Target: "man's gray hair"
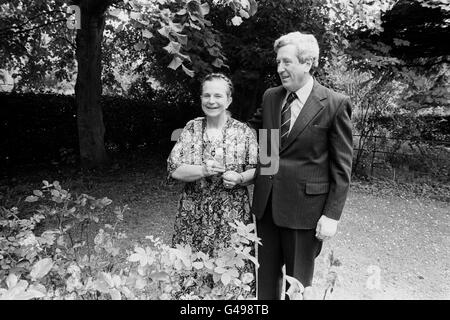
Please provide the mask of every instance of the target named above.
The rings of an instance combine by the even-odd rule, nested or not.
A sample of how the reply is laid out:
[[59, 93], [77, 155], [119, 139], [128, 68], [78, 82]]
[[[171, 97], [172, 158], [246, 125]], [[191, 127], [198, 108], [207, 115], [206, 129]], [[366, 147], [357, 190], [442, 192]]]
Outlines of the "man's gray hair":
[[297, 31], [286, 34], [275, 40], [274, 45], [274, 49], [276, 53], [282, 47], [290, 44], [294, 45], [297, 49], [297, 56], [300, 62], [304, 63], [308, 60], [310, 60], [313, 67], [317, 67], [319, 58], [319, 48], [318, 43], [314, 35], [310, 34], [305, 34]]

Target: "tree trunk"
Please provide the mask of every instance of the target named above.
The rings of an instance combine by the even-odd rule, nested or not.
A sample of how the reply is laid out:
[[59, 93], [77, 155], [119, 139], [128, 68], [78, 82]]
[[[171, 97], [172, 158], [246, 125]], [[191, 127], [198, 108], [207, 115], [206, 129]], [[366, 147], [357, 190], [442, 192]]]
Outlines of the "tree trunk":
[[104, 6], [98, 6], [101, 1], [94, 1], [96, 8], [93, 8], [93, 2], [88, 0], [86, 1], [78, 1], [77, 5], [81, 8], [81, 29], [77, 30], [76, 42], [77, 46], [76, 52], [76, 56], [78, 64], [78, 71], [75, 89], [75, 93], [77, 109], [77, 119], [79, 139], [80, 157], [82, 168], [94, 168], [104, 166], [109, 162], [104, 143], [104, 136], [105, 130], [100, 102], [102, 92], [101, 73], [102, 69], [101, 60], [101, 49], [105, 18], [104, 13], [107, 7], [107, 1], [103, 2]]

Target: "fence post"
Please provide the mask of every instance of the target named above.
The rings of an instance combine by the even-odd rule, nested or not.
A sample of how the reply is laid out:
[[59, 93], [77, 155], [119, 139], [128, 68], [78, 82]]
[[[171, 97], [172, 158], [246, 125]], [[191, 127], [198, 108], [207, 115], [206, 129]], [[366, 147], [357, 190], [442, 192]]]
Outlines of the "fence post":
[[371, 169], [371, 177], [373, 177], [373, 173], [374, 161], [376, 150], [376, 144], [377, 136], [374, 136], [374, 142], [372, 154]]

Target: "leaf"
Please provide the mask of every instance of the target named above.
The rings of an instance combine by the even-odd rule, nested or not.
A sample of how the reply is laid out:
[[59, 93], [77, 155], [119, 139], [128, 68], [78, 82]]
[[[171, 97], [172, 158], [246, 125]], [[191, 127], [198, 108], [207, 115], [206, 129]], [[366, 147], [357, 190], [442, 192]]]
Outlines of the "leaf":
[[393, 43], [394, 41], [395, 46], [409, 46], [410, 44], [410, 42], [408, 41], [396, 38], [393, 38]]
[[100, 202], [103, 206], [107, 206], [111, 204], [112, 202], [112, 200], [106, 197], [105, 197], [101, 199]]
[[110, 8], [109, 10], [109, 14], [113, 16], [118, 17], [121, 15], [122, 12], [123, 11], [117, 8]]
[[290, 298], [292, 300], [301, 300], [302, 298], [302, 294], [304, 290], [304, 288], [300, 281], [293, 277], [286, 275], [285, 276], [286, 281], [290, 284], [290, 286], [286, 293]]
[[108, 285], [105, 281], [101, 279], [97, 279], [92, 285], [92, 288], [102, 293], [108, 293], [110, 289]]
[[139, 51], [144, 49], [146, 46], [146, 44], [142, 42], [139, 42], [137, 43], [133, 46], [135, 50]]
[[122, 300], [121, 295], [121, 293], [116, 289], [111, 289], [109, 292], [111, 296], [112, 300]]
[[35, 196], [42, 197], [43, 195], [42, 191], [38, 190], [34, 190], [33, 193]]
[[228, 285], [229, 284], [231, 280], [231, 276], [227, 273], [223, 273], [221, 277], [221, 280], [224, 285]]
[[18, 281], [18, 277], [14, 274], [12, 273], [10, 274], [9, 274], [6, 280], [7, 287], [10, 289], [14, 287], [14, 285], [15, 287]]
[[175, 33], [175, 34], [177, 38], [177, 39], [181, 45], [186, 46], [188, 42], [188, 36], [183, 34], [177, 33]]
[[169, 282], [170, 280], [169, 274], [165, 272], [161, 271], [159, 272], [155, 272], [150, 274], [150, 278], [155, 281], [165, 281]]
[[234, 26], [240, 26], [238, 25], [242, 24], [243, 21], [241, 17], [237, 16], [236, 16], [232, 18], [231, 21]]
[[30, 271], [30, 276], [34, 279], [39, 279], [43, 277], [50, 271], [54, 264], [51, 258], [44, 258], [36, 263], [33, 267], [31, 273]]
[[306, 300], [316, 300], [317, 298], [317, 294], [314, 287], [310, 286], [306, 287], [305, 288], [303, 294], [303, 299]]
[[303, 300], [303, 295], [299, 292], [293, 292], [292, 294], [288, 294], [287, 292], [285, 293], [289, 295], [290, 300]]
[[129, 13], [131, 14], [129, 15], [131, 19], [138, 21], [140, 21], [142, 18], [142, 14], [138, 12], [133, 11]]
[[113, 278], [109, 273], [103, 272], [101, 273], [103, 280], [104, 278], [104, 280], [110, 287], [114, 287], [114, 282]]
[[136, 253], [134, 254], [133, 254], [128, 257], [128, 261], [132, 262], [136, 262], [140, 261], [141, 257], [140, 254]]
[[157, 30], [159, 34], [160, 33], [163, 36], [167, 38], [169, 37], [170, 29], [168, 26], [165, 26]]
[[214, 265], [212, 261], [205, 261], [204, 264], [206, 268], [211, 270], [214, 269]]
[[187, 68], [182, 64], [182, 66], [181, 64], [183, 70], [188, 76], [193, 77], [194, 77], [194, 73], [195, 75], [194, 71]]
[[143, 248], [137, 247], [135, 249], [136, 253], [133, 254], [128, 257], [128, 261], [132, 262], [136, 262], [139, 261], [141, 267], [143, 267], [147, 265], [152, 265], [154, 261], [154, 258], [149, 255]]
[[65, 239], [64, 235], [60, 235], [57, 240], [57, 245], [62, 246], [64, 246], [66, 242]]
[[210, 11], [210, 9], [209, 4], [205, 2], [206, 3], [201, 4], [199, 8], [200, 8], [200, 11], [203, 16], [207, 15]]
[[254, 280], [254, 277], [252, 273], [244, 273], [241, 277], [241, 281], [245, 284], [247, 284]]
[[200, 30], [203, 29], [191, 21], [189, 23], [190, 27], [191, 27], [197, 30]]
[[228, 270], [222, 267], [219, 266], [215, 268], [214, 271], [215, 272], [221, 274], [222, 274], [224, 273]]
[[193, 261], [192, 266], [198, 270], [202, 269], [204, 265], [202, 262], [194, 262]]
[[256, 257], [250, 256], [246, 257], [250, 260], [255, 264], [256, 268], [257, 268], [259, 267], [259, 263]]
[[170, 54], [175, 54], [179, 53], [179, 52], [181, 48], [181, 44], [177, 42], [171, 41], [170, 41], [168, 45], [162, 48], [165, 50]]
[[43, 297], [47, 294], [47, 291], [44, 285], [38, 283], [36, 284], [31, 284], [28, 289], [27, 292], [28, 293], [32, 295], [33, 295], [34, 298], [38, 298]]
[[0, 297], [0, 300], [20, 300], [23, 294], [28, 286], [28, 282], [24, 280], [20, 280], [16, 285], [5, 292], [4, 288], [3, 291], [2, 289], [3, 293]]
[[239, 9], [239, 13], [241, 17], [248, 19], [250, 17], [249, 15], [245, 10], [241, 9], [240, 11]]
[[38, 201], [39, 198], [35, 196], [28, 196], [27, 198], [26, 196], [25, 202], [34, 202]]
[[140, 265], [139, 265], [137, 269], [138, 274], [142, 276], [145, 276], [146, 274], [146, 268]]
[[112, 278], [112, 279], [114, 283], [114, 287], [118, 288], [119, 287], [121, 286], [122, 282], [121, 277], [118, 275], [114, 275]]
[[218, 68], [222, 67], [224, 64], [222, 59], [216, 58], [212, 63], [212, 65]]
[[59, 197], [60, 196], [60, 192], [57, 190], [51, 190], [51, 195], [54, 197]]
[[181, 65], [182, 65], [182, 60], [178, 57], [174, 57], [170, 64], [169, 63], [168, 68], [175, 70]]
[[149, 39], [153, 37], [153, 34], [147, 29], [143, 29], [142, 31], [142, 35], [144, 38], [148, 38]]
[[257, 6], [257, 2], [254, 0], [249, 0], [250, 5], [250, 9], [249, 12], [250, 16], [252, 16], [256, 14], [258, 5]]
[[143, 277], [139, 276], [138, 275], [135, 283], [135, 285], [136, 289], [140, 290], [144, 289], [147, 284], [147, 282]]
[[172, 32], [179, 33], [183, 31], [184, 25], [185, 24], [175, 23], [170, 23], [170, 27]]

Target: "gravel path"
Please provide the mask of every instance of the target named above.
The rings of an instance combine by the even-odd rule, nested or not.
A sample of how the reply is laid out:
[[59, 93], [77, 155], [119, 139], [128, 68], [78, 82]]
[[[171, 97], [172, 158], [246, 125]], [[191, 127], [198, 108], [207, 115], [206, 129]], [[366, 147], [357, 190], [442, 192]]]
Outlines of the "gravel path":
[[[347, 201], [337, 234], [334, 239], [324, 244], [323, 250], [317, 261], [316, 278], [320, 278], [327, 271], [324, 259], [332, 249], [335, 257], [343, 263], [337, 270], [342, 280], [330, 297], [334, 299], [450, 299], [450, 207], [448, 203], [429, 200], [425, 202], [415, 199], [406, 199], [398, 197], [382, 197], [355, 192], [351, 192]], [[376, 271], [368, 272], [369, 266], [378, 266], [380, 273], [380, 288], [369, 289], [365, 286], [371, 273], [375, 277]], [[320, 286], [320, 280], [316, 284]]]

